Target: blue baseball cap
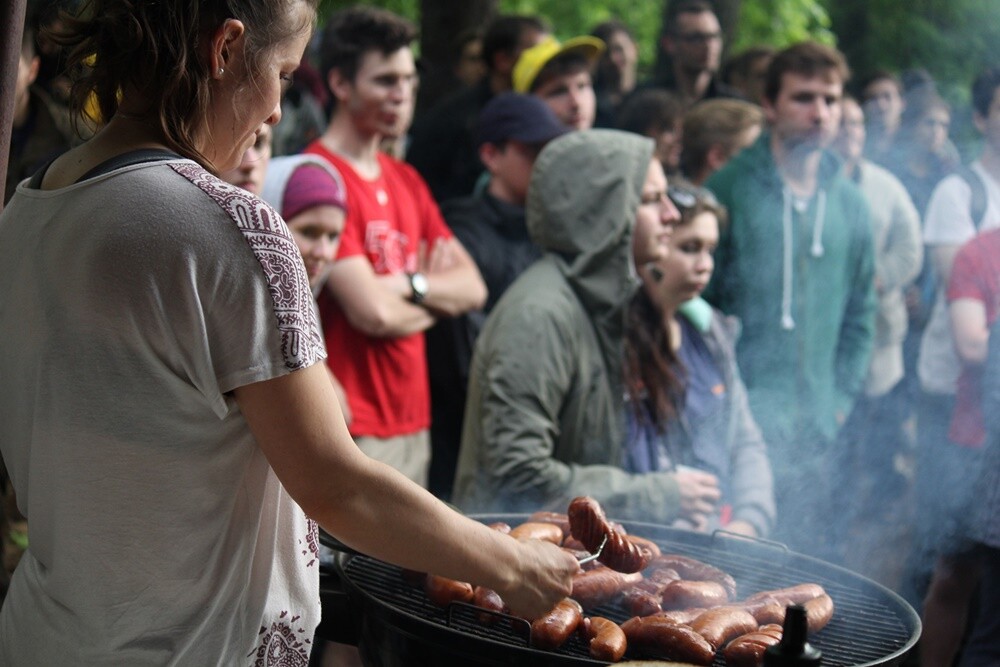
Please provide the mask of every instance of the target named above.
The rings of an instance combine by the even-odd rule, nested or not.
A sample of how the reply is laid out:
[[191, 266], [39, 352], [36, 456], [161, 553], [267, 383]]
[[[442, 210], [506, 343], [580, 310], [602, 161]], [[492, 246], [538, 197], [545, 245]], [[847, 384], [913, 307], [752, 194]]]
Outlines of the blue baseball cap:
[[477, 137], [477, 147], [487, 143], [502, 143], [512, 140], [527, 144], [543, 144], [572, 130], [558, 120], [553, 111], [538, 97], [519, 93], [505, 92], [494, 97], [482, 109], [478, 118]]

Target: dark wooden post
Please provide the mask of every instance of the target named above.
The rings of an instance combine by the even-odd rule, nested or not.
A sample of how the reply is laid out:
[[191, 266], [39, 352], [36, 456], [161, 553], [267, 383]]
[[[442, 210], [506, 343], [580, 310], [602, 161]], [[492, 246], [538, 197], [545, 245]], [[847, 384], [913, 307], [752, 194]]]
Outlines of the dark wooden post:
[[[0, 182], [5, 182], [8, 165], [14, 109], [14, 95], [26, 7], [26, 0], [0, 0], [0, 38]], [[0, 199], [0, 212], [4, 208]]]

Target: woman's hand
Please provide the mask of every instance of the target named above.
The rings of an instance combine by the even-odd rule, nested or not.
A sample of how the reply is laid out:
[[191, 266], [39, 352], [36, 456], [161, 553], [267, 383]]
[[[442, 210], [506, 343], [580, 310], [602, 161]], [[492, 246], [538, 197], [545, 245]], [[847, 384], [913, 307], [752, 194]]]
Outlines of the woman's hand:
[[531, 620], [539, 617], [550, 611], [558, 602], [571, 594], [573, 578], [580, 570], [577, 560], [568, 552], [553, 544], [535, 539], [518, 540], [519, 566], [520, 572], [505, 590], [496, 589], [498, 593], [514, 615]]
[[695, 530], [703, 530], [706, 526], [709, 518], [716, 510], [717, 504], [721, 497], [718, 480], [716, 476], [706, 472], [689, 468], [681, 468], [675, 473], [681, 497], [680, 516], [693, 524]]

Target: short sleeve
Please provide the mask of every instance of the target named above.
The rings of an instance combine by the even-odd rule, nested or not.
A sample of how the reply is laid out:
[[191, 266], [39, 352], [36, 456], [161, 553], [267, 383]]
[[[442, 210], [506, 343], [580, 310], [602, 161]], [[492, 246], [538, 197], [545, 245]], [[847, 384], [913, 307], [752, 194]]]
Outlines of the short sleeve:
[[177, 331], [179, 347], [189, 349], [190, 365], [203, 391], [211, 400], [247, 384], [270, 379], [321, 361], [326, 356], [308, 279], [297, 247], [282, 219], [270, 205], [240, 188], [227, 184], [190, 163], [177, 163], [172, 168], [208, 196], [206, 213], [201, 225], [213, 224], [211, 248], [191, 248], [185, 255], [191, 286], [181, 283], [178, 289], [191, 291], [172, 301], [172, 317], [188, 324]]
[[981, 258], [980, 241], [984, 237], [978, 237], [974, 240], [964, 245], [956, 256], [950, 277], [948, 286], [947, 297], [949, 302], [959, 299], [971, 299], [986, 302], [985, 285], [979, 277], [983, 269]]
[[971, 187], [959, 175], [951, 175], [942, 180], [933, 191], [926, 210], [924, 224], [924, 242], [928, 245], [961, 245], [976, 235], [976, 227], [970, 215]]

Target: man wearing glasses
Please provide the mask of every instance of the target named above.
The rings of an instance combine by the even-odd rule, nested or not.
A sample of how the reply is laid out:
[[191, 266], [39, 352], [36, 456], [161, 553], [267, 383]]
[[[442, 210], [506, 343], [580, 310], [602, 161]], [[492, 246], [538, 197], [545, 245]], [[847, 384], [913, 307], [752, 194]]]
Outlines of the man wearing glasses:
[[737, 90], [721, 82], [718, 77], [723, 47], [723, 37], [719, 21], [710, 4], [704, 0], [682, 0], [671, 13], [660, 41], [660, 46], [669, 63], [669, 70], [663, 78], [651, 85], [666, 88], [676, 93], [687, 108], [702, 100], [720, 97], [743, 98]]

